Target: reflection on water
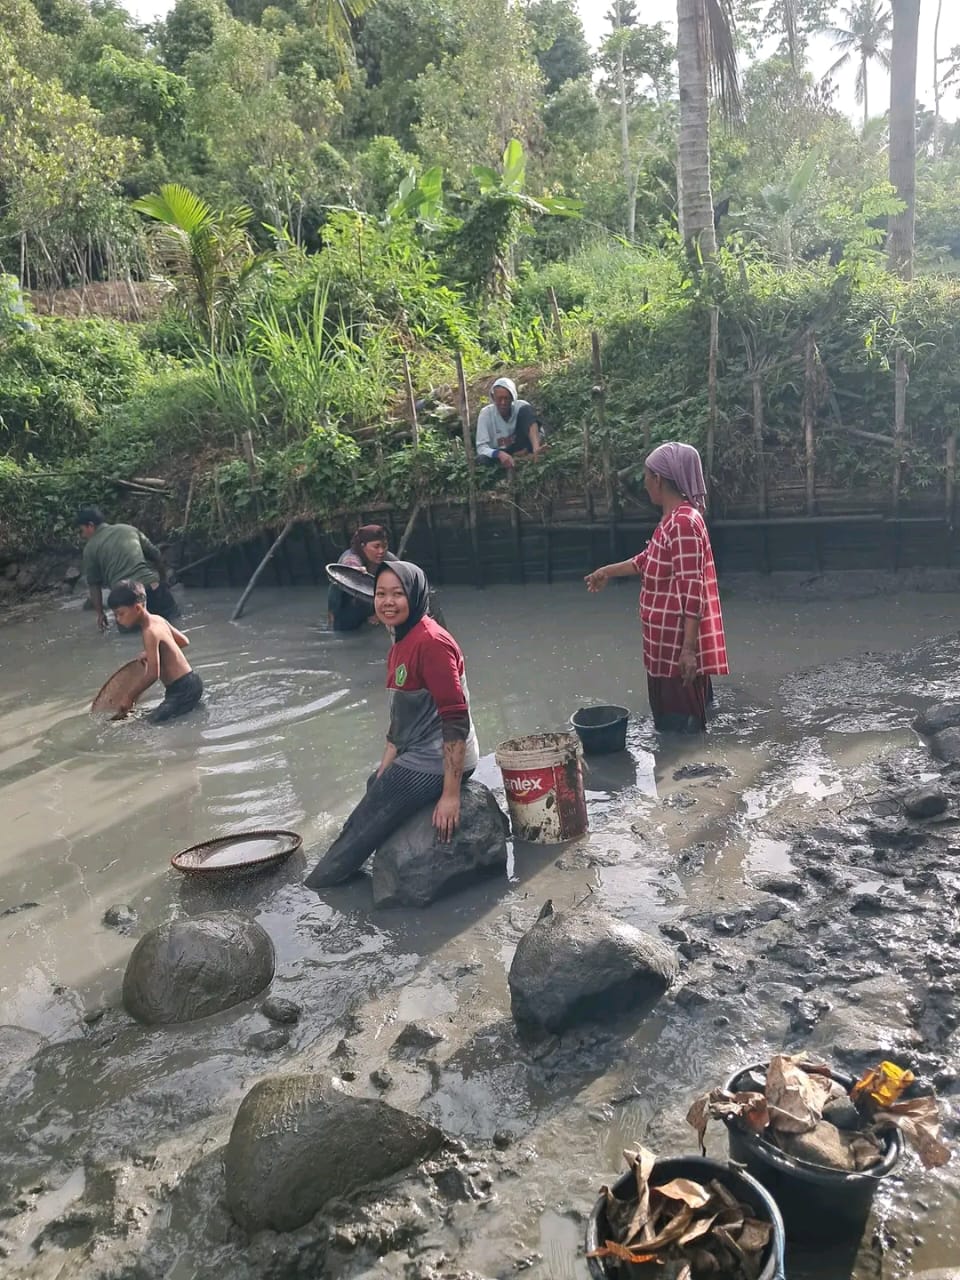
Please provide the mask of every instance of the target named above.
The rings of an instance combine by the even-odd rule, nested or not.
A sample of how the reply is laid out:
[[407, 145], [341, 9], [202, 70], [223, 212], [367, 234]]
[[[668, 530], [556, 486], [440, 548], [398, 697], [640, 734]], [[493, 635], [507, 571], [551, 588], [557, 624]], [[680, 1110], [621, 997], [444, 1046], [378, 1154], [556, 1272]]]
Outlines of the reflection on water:
[[[940, 696], [955, 676], [932, 660], [917, 680], [880, 658], [856, 659], [860, 633], [897, 649], [943, 629], [944, 602], [936, 597], [872, 600], [798, 613], [793, 605], [735, 600], [727, 608], [734, 676], [720, 688], [720, 713], [708, 740], [657, 741], [647, 714], [633, 593], [615, 588], [594, 599], [566, 586], [445, 591], [443, 611], [464, 649], [483, 756], [477, 777], [499, 787], [492, 749], [507, 736], [566, 728], [573, 709], [601, 701], [632, 707], [627, 753], [585, 762], [591, 834], [562, 848], [515, 847], [507, 880], [488, 882], [423, 912], [373, 912], [367, 879], [316, 897], [301, 879], [349, 811], [381, 753], [386, 719], [382, 631], [335, 637], [317, 625], [324, 612], [322, 592], [257, 592], [241, 624], [225, 622], [234, 601], [222, 592], [189, 600], [184, 625], [208, 692], [202, 711], [167, 726], [94, 721], [86, 708], [107, 675], [136, 651], [133, 637], [98, 636], [89, 615], [71, 607], [4, 628], [0, 701], [0, 792], [5, 835], [0, 854], [0, 1003], [0, 1021], [39, 1032], [50, 1044], [36, 1068], [16, 1069], [4, 1097], [0, 1157], [13, 1190], [43, 1176], [48, 1189], [17, 1222], [16, 1258], [25, 1262], [38, 1231], [84, 1192], [83, 1160], [127, 1151], [132, 1135], [175, 1172], [223, 1138], [241, 1092], [269, 1069], [331, 1070], [331, 1054], [351, 1026], [363, 1062], [384, 1055], [404, 1022], [431, 1022], [445, 1038], [432, 1078], [413, 1064], [393, 1064], [395, 1103], [414, 1107], [471, 1141], [511, 1133], [524, 1176], [501, 1184], [477, 1237], [463, 1243], [458, 1266], [498, 1276], [526, 1258], [536, 1280], [563, 1280], [584, 1274], [576, 1252], [597, 1186], [617, 1172], [625, 1144], [692, 1149], [682, 1118], [690, 1098], [735, 1062], [770, 1047], [765, 1008], [745, 1005], [735, 1026], [651, 1016], [629, 1038], [601, 1034], [588, 1052], [533, 1059], [518, 1049], [504, 979], [517, 941], [549, 896], [561, 908], [590, 896], [626, 920], [651, 929], [683, 912], [712, 911], [742, 895], [745, 875], [790, 869], [786, 828], [813, 814], [878, 747], [910, 739], [905, 726], [917, 696]], [[253, 1003], [191, 1026], [148, 1032], [130, 1025], [117, 1007], [123, 968], [135, 940], [102, 924], [112, 904], [132, 905], [145, 929], [178, 914], [234, 906], [253, 913], [273, 937], [279, 961], [274, 989], [304, 1008], [284, 1054], [269, 1062], [250, 1052], [246, 1039], [266, 1024]], [[220, 886], [193, 883], [168, 868], [173, 852], [217, 836], [265, 826], [295, 829], [304, 835], [304, 853], [267, 875]], [[205, 1268], [212, 1249], [203, 1203], [178, 1227], [156, 1212], [156, 1248], [170, 1231], [185, 1275], [237, 1275], [235, 1257], [215, 1273]], [[927, 1265], [943, 1265], [958, 1241], [956, 1214], [918, 1250]], [[837, 660], [841, 665], [807, 676], [799, 669]], [[62, 1252], [34, 1276], [56, 1275]], [[370, 1092], [365, 1069], [353, 1087]]]

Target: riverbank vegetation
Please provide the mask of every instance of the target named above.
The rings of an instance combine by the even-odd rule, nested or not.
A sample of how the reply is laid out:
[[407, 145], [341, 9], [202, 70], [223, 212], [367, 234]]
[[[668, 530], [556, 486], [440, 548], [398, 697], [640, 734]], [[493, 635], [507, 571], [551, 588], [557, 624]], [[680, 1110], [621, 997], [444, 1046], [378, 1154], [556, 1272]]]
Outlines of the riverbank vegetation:
[[[85, 500], [145, 522], [157, 533], [214, 545], [290, 518], [465, 498], [471, 485], [502, 496], [494, 476], [472, 477], [461, 425], [456, 356], [461, 357], [474, 416], [492, 376], [513, 373], [552, 427], [546, 461], [519, 470], [510, 499], [536, 511], [591, 482], [608, 500], [632, 491], [648, 444], [676, 436], [698, 443], [711, 457], [715, 511], [810, 509], [827, 496], [918, 503], [948, 486], [960, 422], [960, 127], [942, 118], [954, 73], [946, 56], [935, 112], [916, 112], [916, 250], [906, 267], [895, 237], [912, 202], [893, 116], [848, 120], [806, 66], [808, 40], [832, 23], [829, 4], [720, 5], [737, 21], [732, 45], [712, 44], [727, 116], [713, 110], [704, 185], [695, 126], [679, 109], [678, 74], [690, 76], [683, 0], [677, 34], [642, 23], [631, 0], [614, 2], [601, 50], [590, 51], [571, 0], [331, 0], [319, 5], [180, 0], [162, 22], [142, 27], [113, 0], [0, 0], [0, 337], [0, 551], [23, 553], [68, 538], [71, 510]], [[602, 368], [602, 402], [591, 341], [596, 333]]]

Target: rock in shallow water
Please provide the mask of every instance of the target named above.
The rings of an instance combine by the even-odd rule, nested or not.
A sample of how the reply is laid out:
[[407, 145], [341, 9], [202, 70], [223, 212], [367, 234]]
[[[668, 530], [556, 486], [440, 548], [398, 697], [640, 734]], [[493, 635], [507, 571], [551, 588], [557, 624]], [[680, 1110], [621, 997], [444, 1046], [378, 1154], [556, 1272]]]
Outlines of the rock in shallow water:
[[122, 933], [126, 933], [135, 928], [139, 920], [139, 916], [135, 909], [125, 904], [118, 904], [110, 907], [104, 912], [103, 923], [108, 926], [115, 928]]
[[301, 1012], [301, 1006], [290, 1000], [270, 995], [262, 1004], [261, 1011], [267, 1018], [273, 1021], [286, 1024], [294, 1024], [298, 1022]]
[[931, 749], [934, 755], [942, 761], [949, 764], [960, 763], [960, 728], [948, 728], [936, 734], [931, 741]]
[[509, 973], [512, 1013], [520, 1027], [558, 1033], [576, 1024], [618, 1013], [657, 997], [668, 989], [677, 974], [677, 957], [664, 943], [589, 906], [567, 912], [554, 912], [549, 902], [536, 923], [520, 940]]
[[290, 1030], [284, 1027], [274, 1027], [255, 1033], [248, 1038], [246, 1042], [249, 1047], [264, 1052], [272, 1052], [287, 1045], [290, 1039]]
[[292, 1231], [309, 1221], [328, 1200], [381, 1180], [432, 1154], [442, 1143], [444, 1134], [433, 1126], [380, 1100], [355, 1098], [337, 1090], [329, 1079], [318, 1075], [294, 1075], [261, 1080], [243, 1099], [233, 1125], [224, 1160], [227, 1202], [236, 1221], [250, 1233], [265, 1229]]
[[149, 1024], [179, 1023], [205, 1017], [257, 995], [273, 978], [275, 962], [274, 949], [269, 936], [255, 921], [235, 912], [220, 912], [169, 922], [149, 932], [138, 942], [128, 962], [123, 983], [123, 1004], [129, 1014], [139, 1021]]
[[378, 849], [374, 859], [372, 881], [375, 906], [423, 906], [488, 876], [506, 873], [508, 823], [491, 792], [481, 784], [470, 780], [462, 786], [460, 824], [451, 842], [441, 843], [432, 824], [433, 806], [427, 806], [402, 826]]

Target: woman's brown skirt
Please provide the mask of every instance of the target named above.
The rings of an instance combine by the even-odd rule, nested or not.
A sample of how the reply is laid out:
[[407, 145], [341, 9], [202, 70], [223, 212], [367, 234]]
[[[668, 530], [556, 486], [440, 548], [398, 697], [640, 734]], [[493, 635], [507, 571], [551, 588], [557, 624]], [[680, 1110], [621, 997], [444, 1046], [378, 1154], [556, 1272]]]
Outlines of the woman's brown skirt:
[[709, 676], [701, 675], [688, 685], [679, 677], [655, 677], [647, 675], [648, 696], [656, 730], [664, 732], [697, 733], [705, 731], [707, 724], [707, 710], [713, 701], [712, 681]]

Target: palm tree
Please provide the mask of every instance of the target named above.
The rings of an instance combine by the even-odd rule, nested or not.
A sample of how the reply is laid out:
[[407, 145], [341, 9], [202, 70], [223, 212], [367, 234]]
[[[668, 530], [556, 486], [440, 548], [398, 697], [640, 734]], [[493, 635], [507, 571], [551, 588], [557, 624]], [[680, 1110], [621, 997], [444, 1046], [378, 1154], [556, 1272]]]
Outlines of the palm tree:
[[169, 277], [178, 297], [203, 330], [212, 354], [219, 352], [235, 317], [241, 296], [267, 256], [254, 254], [246, 229], [253, 213], [246, 205], [219, 212], [181, 184], [164, 184], [159, 192], [145, 196], [134, 203], [133, 209], [154, 219], [157, 224], [152, 236], [152, 247], [159, 267]]
[[855, 54], [859, 62], [856, 80], [856, 101], [863, 104], [863, 121], [865, 130], [869, 118], [868, 75], [870, 62], [878, 62], [885, 68], [890, 68], [891, 14], [885, 0], [855, 0], [840, 10], [846, 26], [826, 27], [825, 32], [832, 40], [835, 49], [842, 51], [841, 55], [827, 73], [827, 78], [831, 78], [848, 64]]
[[680, 126], [678, 148], [678, 214], [681, 237], [689, 247], [699, 246], [699, 254], [706, 259], [714, 257], [717, 249], [714, 220], [709, 147], [710, 87], [727, 115], [739, 111], [739, 93], [733, 0], [677, 0], [678, 28], [677, 52], [680, 107]]
[[339, 63], [341, 81], [346, 81], [348, 76], [347, 54], [353, 49], [351, 23], [363, 16], [377, 0], [314, 0], [314, 20], [322, 27]]
[[[723, 115], [733, 119], [739, 114], [740, 100], [735, 27], [735, 0], [677, 0], [678, 28], [677, 53], [680, 106], [680, 132], [678, 150], [678, 214], [681, 234], [686, 244], [707, 260], [717, 253], [710, 168], [709, 131], [711, 89]], [[798, 0], [777, 0], [776, 8], [792, 57], [798, 43]]]
[[892, 0], [893, 11], [889, 145], [889, 179], [904, 207], [901, 212], [891, 216], [888, 231], [888, 262], [890, 269], [906, 279], [912, 279], [915, 217], [916, 177], [916, 89], [920, 0]]

